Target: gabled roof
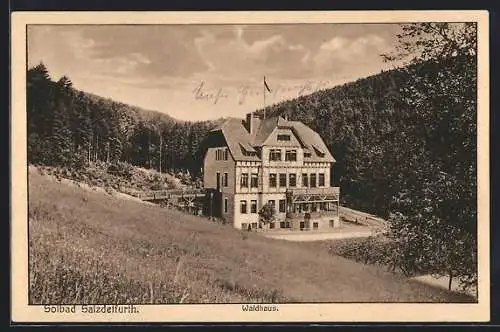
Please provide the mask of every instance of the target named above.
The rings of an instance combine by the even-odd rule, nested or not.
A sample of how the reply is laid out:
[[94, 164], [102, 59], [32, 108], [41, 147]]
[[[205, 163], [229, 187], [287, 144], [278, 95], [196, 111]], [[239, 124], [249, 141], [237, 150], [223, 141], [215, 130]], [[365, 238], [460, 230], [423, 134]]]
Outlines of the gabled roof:
[[[255, 147], [261, 147], [266, 140], [276, 127], [283, 128], [290, 128], [304, 146], [305, 150], [311, 153], [311, 157], [305, 160], [315, 162], [336, 162], [319, 134], [301, 122], [297, 121], [289, 121], [280, 116], [256, 121], [255, 123], [258, 127], [253, 135], [248, 132], [245, 127], [242, 119], [234, 118], [229, 118], [222, 124], [218, 127], [212, 130], [212, 132], [221, 131], [225, 139], [234, 159], [238, 161], [256, 161], [260, 160], [258, 156], [254, 155], [246, 155], [244, 151], [252, 153], [256, 152]], [[319, 156], [324, 153], [323, 157]]]

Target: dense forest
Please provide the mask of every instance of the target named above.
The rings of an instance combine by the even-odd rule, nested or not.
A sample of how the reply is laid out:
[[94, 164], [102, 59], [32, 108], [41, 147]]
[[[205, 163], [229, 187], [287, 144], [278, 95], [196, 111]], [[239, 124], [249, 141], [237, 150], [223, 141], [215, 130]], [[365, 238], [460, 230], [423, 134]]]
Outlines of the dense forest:
[[200, 122], [188, 122], [176, 120], [160, 112], [150, 111], [77, 90], [73, 87], [70, 79], [65, 76], [56, 81], [51, 78], [47, 67], [42, 63], [27, 70], [28, 161], [35, 164], [79, 166], [99, 160], [111, 163], [124, 162], [137, 166], [152, 168], [166, 172], [188, 171], [192, 174], [199, 175], [201, 166], [200, 143], [206, 135], [220, 120]]
[[[390, 223], [389, 236], [399, 245], [401, 260], [414, 265], [409, 269], [438, 271], [474, 283], [476, 276], [477, 231], [476, 190], [476, 117], [477, 69], [475, 49], [475, 25], [467, 24], [458, 29], [446, 23], [407, 24], [399, 37], [401, 47], [396, 55], [386, 55], [387, 60], [414, 54], [406, 66], [333, 88], [279, 103], [257, 111], [267, 116], [280, 115], [304, 122], [320, 134], [337, 161], [334, 168], [334, 183], [340, 186], [343, 204], [377, 214], [388, 219]], [[29, 162], [45, 164], [82, 164], [98, 160], [110, 162], [119, 161], [165, 171], [187, 171], [199, 175], [202, 155], [200, 145], [209, 130], [222, 120], [203, 122], [181, 122], [160, 113], [151, 112], [75, 90], [67, 76], [53, 82], [44, 64], [28, 69], [27, 81]]]

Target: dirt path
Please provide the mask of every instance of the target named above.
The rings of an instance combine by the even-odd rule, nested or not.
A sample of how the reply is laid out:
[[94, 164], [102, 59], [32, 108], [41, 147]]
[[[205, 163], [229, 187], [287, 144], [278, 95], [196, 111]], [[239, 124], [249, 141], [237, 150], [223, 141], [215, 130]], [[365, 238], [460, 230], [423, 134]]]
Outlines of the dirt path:
[[292, 241], [315, 241], [330, 240], [350, 238], [368, 237], [375, 234], [375, 229], [366, 226], [352, 225], [344, 225], [343, 227], [329, 230], [327, 231], [280, 231], [265, 232], [259, 233], [264, 236], [270, 238], [287, 240]]
[[[449, 280], [447, 276], [438, 277], [434, 277], [430, 275], [424, 275], [422, 276], [415, 277], [411, 280], [415, 280], [421, 283], [429, 285], [448, 290], [448, 284]], [[460, 287], [459, 283], [455, 280], [452, 280], [451, 291], [459, 293], [464, 293], [473, 297], [476, 297], [476, 289], [474, 288], [464, 292]]]
[[387, 222], [383, 219], [368, 213], [352, 209], [342, 206], [340, 206], [339, 212], [341, 217], [348, 221], [353, 222], [357, 222], [357, 223], [372, 227], [384, 227]]

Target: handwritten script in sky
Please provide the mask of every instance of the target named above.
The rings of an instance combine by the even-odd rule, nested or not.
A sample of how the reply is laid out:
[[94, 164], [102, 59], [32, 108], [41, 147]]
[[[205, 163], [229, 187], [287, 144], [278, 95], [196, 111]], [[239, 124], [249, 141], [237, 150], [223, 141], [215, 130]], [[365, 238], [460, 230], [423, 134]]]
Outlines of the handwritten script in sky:
[[267, 100], [272, 102], [278, 99], [282, 101], [283, 97], [294, 98], [313, 93], [334, 86], [338, 80], [305, 80], [304, 82], [292, 84], [278, 84], [271, 88], [271, 92], [265, 91], [263, 87], [259, 87], [255, 85], [244, 84], [232, 88], [212, 87], [208, 87], [205, 81], [199, 82], [192, 91], [193, 96], [196, 100], [209, 102], [215, 105], [224, 100], [236, 102], [239, 106], [247, 102], [249, 98], [259, 97], [263, 100], [265, 92]]

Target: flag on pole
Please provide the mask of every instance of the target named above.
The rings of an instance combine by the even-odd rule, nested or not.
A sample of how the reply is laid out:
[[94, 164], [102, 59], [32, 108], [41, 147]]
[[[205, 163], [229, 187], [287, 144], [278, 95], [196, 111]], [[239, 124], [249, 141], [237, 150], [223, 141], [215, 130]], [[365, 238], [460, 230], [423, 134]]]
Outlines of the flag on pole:
[[264, 85], [267, 90], [267, 91], [271, 93], [271, 90], [267, 84], [265, 76], [264, 77]]

